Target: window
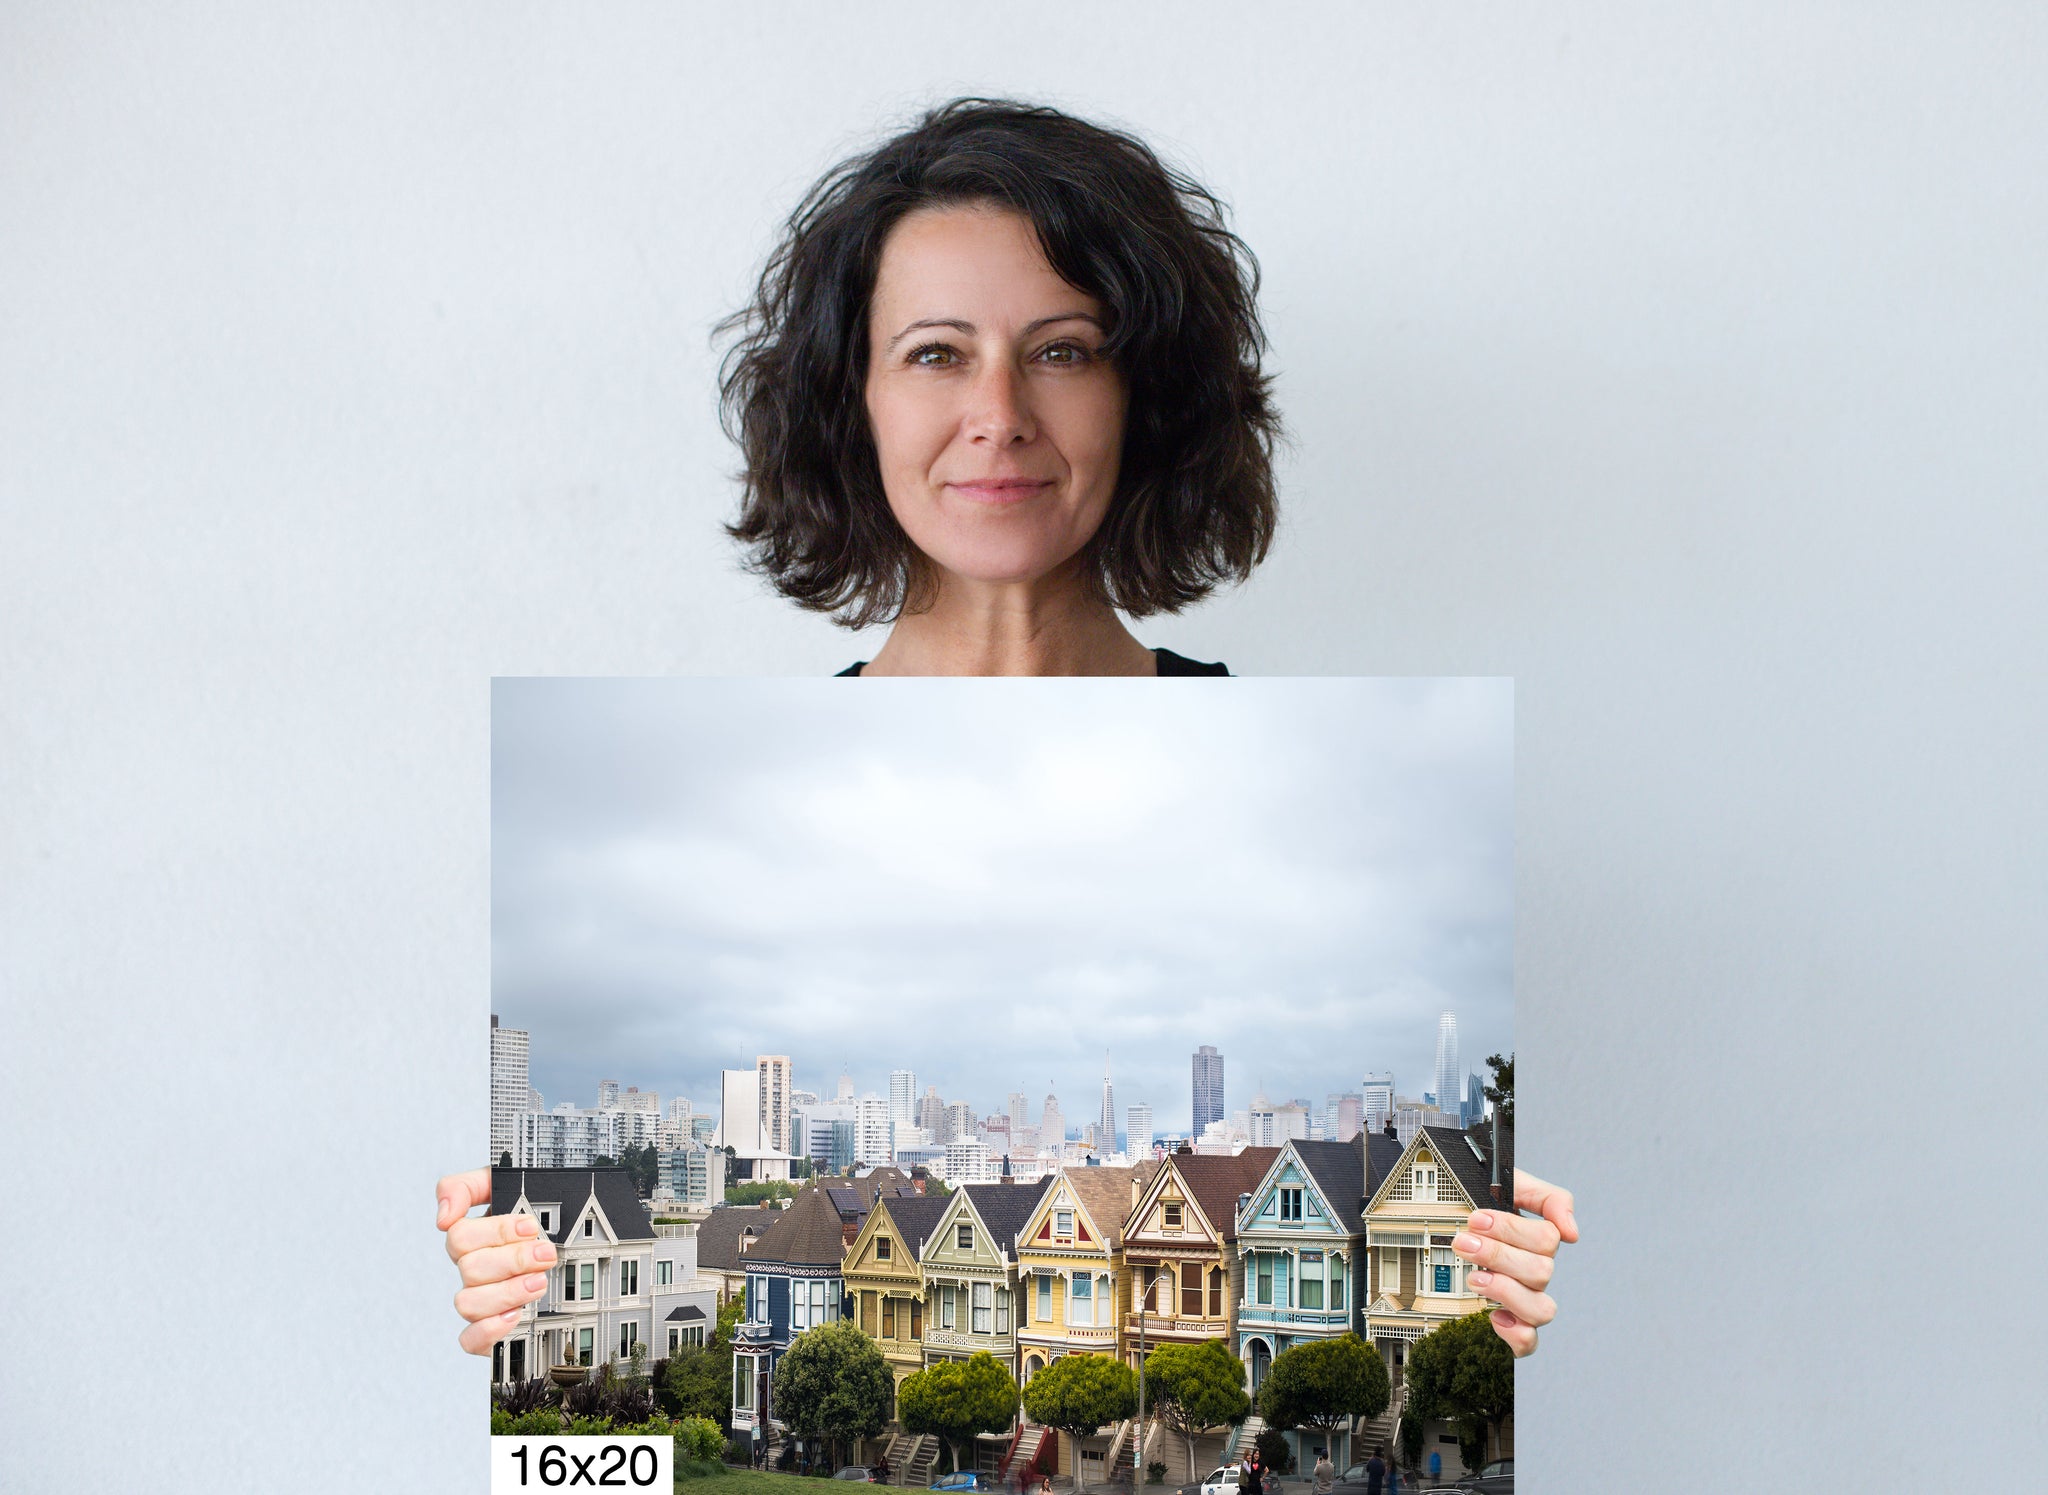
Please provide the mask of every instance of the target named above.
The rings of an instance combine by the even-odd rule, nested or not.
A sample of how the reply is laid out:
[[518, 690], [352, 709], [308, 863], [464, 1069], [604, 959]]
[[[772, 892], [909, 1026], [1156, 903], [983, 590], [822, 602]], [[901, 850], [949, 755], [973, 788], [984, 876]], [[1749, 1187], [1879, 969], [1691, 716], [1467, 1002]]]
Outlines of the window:
[[586, 1327], [578, 1330], [577, 1345], [578, 1363], [584, 1366], [591, 1366], [594, 1347], [594, 1329]]
[[1284, 1222], [1299, 1222], [1303, 1217], [1303, 1190], [1298, 1187], [1289, 1187], [1278, 1190], [1279, 1208], [1279, 1218]]
[[1162, 1224], [1164, 1229], [1177, 1231], [1183, 1229], [1183, 1205], [1178, 1202], [1168, 1202], [1162, 1206]]
[[939, 1326], [943, 1329], [953, 1329], [956, 1324], [955, 1301], [955, 1290], [950, 1285], [940, 1288], [940, 1311]]
[[544, 1233], [551, 1231], [551, 1210], [544, 1209], [539, 1212], [539, 1221], [541, 1229]]
[[595, 1280], [596, 1264], [587, 1262], [580, 1264], [579, 1297], [584, 1300], [593, 1300], [596, 1296], [596, 1284]]
[[672, 1327], [668, 1329], [667, 1340], [667, 1353], [672, 1358], [677, 1354], [679, 1346], [679, 1329]]
[[1414, 1169], [1414, 1197], [1417, 1202], [1437, 1202], [1436, 1171], [1433, 1166], [1418, 1166]]
[[910, 1337], [914, 1342], [922, 1339], [923, 1320], [922, 1299], [912, 1299], [909, 1306], [910, 1320]]
[[1192, 1318], [1202, 1316], [1202, 1265], [1197, 1262], [1186, 1262], [1180, 1266], [1181, 1296], [1181, 1316]]
[[673, 1282], [673, 1260], [658, 1260], [655, 1264], [655, 1286], [660, 1287], [671, 1286]]
[[623, 1359], [630, 1358], [633, 1347], [637, 1340], [637, 1323], [631, 1320], [619, 1324], [620, 1334], [619, 1339], [618, 1358]]
[[956, 1250], [971, 1250], [973, 1245], [973, 1236], [971, 1224], [961, 1223], [956, 1226]]
[[1040, 1322], [1050, 1322], [1053, 1317], [1052, 1296], [1053, 1280], [1050, 1274], [1040, 1274], [1036, 1280], [1036, 1289], [1037, 1303], [1035, 1311], [1036, 1319]]
[[1010, 1329], [1010, 1291], [1006, 1288], [996, 1288], [995, 1293], [995, 1333], [1000, 1334], [1008, 1333]]
[[594, 1219], [591, 1217], [586, 1217], [583, 1222], [582, 1234], [586, 1237], [591, 1237], [594, 1233]]
[[[809, 1283], [809, 1295], [811, 1314], [810, 1322], [815, 1326], [827, 1322], [826, 1283], [819, 1281]], [[837, 1297], [835, 1293], [832, 1306], [835, 1311], [831, 1314], [831, 1318], [837, 1320]]]
[[879, 1262], [886, 1262], [892, 1260], [892, 1244], [891, 1239], [885, 1236], [878, 1236], [875, 1241], [875, 1259]]
[[561, 1296], [564, 1301], [574, 1301], [576, 1297], [576, 1264], [565, 1263], [562, 1268], [562, 1277]]
[[1274, 1301], [1276, 1306], [1285, 1307], [1293, 1306], [1293, 1299], [1290, 1289], [1291, 1262], [1289, 1256], [1277, 1254], [1273, 1257], [1274, 1269]]
[[1256, 1263], [1256, 1296], [1254, 1301], [1259, 1304], [1271, 1304], [1273, 1300], [1273, 1282], [1272, 1257], [1265, 1253], [1255, 1253]]
[[793, 1334], [808, 1328], [810, 1324], [808, 1313], [808, 1300], [804, 1284], [792, 1282], [790, 1286], [790, 1329]]
[[1447, 1294], [1455, 1292], [1454, 1281], [1456, 1274], [1457, 1259], [1449, 1246], [1433, 1246], [1431, 1250], [1431, 1292]]
[[1092, 1277], [1085, 1273], [1075, 1273], [1069, 1283], [1067, 1323], [1071, 1325], [1093, 1325]]
[[1343, 1257], [1332, 1254], [1329, 1278], [1329, 1308], [1333, 1310], [1343, 1310], [1346, 1306], [1346, 1291], [1347, 1267]]
[[1096, 1278], [1095, 1309], [1095, 1322], [1098, 1327], [1111, 1324], [1115, 1301], [1113, 1278], [1105, 1273]]
[[1055, 1211], [1054, 1222], [1054, 1233], [1056, 1237], [1071, 1238], [1074, 1233], [1074, 1212], [1070, 1209], [1060, 1209]]
[[1304, 1271], [1299, 1285], [1300, 1291], [1300, 1301], [1299, 1306], [1305, 1309], [1318, 1309], [1322, 1308], [1323, 1284], [1320, 1278], [1312, 1275], [1310, 1270]]
[[977, 1334], [992, 1333], [993, 1288], [989, 1283], [974, 1283], [971, 1288], [972, 1302], [970, 1331]]
[[741, 1356], [734, 1359], [734, 1374], [733, 1405], [736, 1410], [751, 1410], [753, 1406], [754, 1361], [752, 1357]]
[[892, 1296], [882, 1298], [881, 1313], [882, 1338], [892, 1339], [896, 1338], [896, 1300]]
[[1395, 1247], [1381, 1247], [1379, 1253], [1379, 1290], [1382, 1294], [1399, 1296], [1400, 1288], [1400, 1250]]
[[860, 1320], [862, 1331], [870, 1337], [876, 1337], [877, 1329], [877, 1314], [876, 1293], [863, 1291], [860, 1295]]
[[635, 1259], [623, 1260], [619, 1263], [619, 1292], [621, 1296], [631, 1296], [637, 1294], [639, 1279], [639, 1261]]
[[1222, 1269], [1216, 1267], [1210, 1267], [1208, 1275], [1208, 1318], [1220, 1318], [1224, 1316], [1223, 1299], [1224, 1281]]

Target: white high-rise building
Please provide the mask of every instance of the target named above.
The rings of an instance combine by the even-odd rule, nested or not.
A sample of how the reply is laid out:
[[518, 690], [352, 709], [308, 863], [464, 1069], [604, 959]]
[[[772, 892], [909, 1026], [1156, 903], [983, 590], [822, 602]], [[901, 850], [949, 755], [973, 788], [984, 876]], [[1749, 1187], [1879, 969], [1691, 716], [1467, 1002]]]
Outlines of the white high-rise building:
[[798, 1151], [792, 1145], [793, 1136], [791, 1124], [792, 1105], [791, 1062], [788, 1056], [762, 1055], [756, 1059], [758, 1136], [761, 1149], [783, 1153]]
[[861, 1165], [879, 1165], [888, 1163], [893, 1159], [894, 1147], [888, 1100], [878, 1096], [864, 1096], [855, 1101], [855, 1158]]
[[498, 1018], [494, 1013], [490, 1018], [491, 1056], [491, 1104], [490, 1163], [495, 1166], [506, 1153], [512, 1154], [516, 1163], [519, 1147], [519, 1117], [527, 1111], [532, 1093], [528, 1076], [529, 1036], [527, 1031], [500, 1027]]
[[536, 1089], [529, 1087], [526, 1109], [532, 1111], [542, 1111], [546, 1110], [545, 1100], [541, 1092]]
[[1454, 1012], [1446, 1011], [1440, 1014], [1436, 1053], [1434, 1092], [1439, 1109], [1456, 1113], [1462, 1100], [1463, 1076], [1459, 1063], [1457, 1019]]
[[630, 1111], [641, 1111], [660, 1114], [660, 1098], [657, 1092], [641, 1092], [637, 1086], [630, 1086], [617, 1095], [615, 1101], [617, 1108]]
[[916, 1123], [916, 1096], [914, 1071], [907, 1069], [899, 1069], [891, 1072], [889, 1082], [889, 1101], [891, 1121], [901, 1126], [908, 1126]]
[[1101, 1104], [1097, 1130], [1096, 1146], [1105, 1153], [1114, 1151], [1116, 1134], [1114, 1094], [1111, 1080], [1109, 1053], [1105, 1051], [1105, 1071], [1102, 1084]]
[[1153, 1138], [1153, 1122], [1151, 1107], [1145, 1103], [1136, 1103], [1127, 1108], [1127, 1119], [1125, 1151], [1133, 1161], [1140, 1161], [1151, 1153]]
[[1029, 1128], [1029, 1104], [1026, 1095], [1021, 1092], [1011, 1092], [1007, 1099], [1008, 1103], [1007, 1107], [1012, 1135], [1017, 1135]]
[[597, 1109], [608, 1110], [616, 1107], [620, 1090], [619, 1082], [615, 1080], [600, 1080]]
[[838, 1103], [845, 1104], [854, 1102], [854, 1085], [849, 1073], [844, 1070], [839, 1078], [835, 1098]]
[[665, 1115], [670, 1122], [681, 1125], [687, 1131], [689, 1122], [693, 1114], [692, 1103], [687, 1097], [672, 1097], [665, 1110]]
[[992, 1182], [998, 1181], [1000, 1165], [986, 1144], [969, 1136], [945, 1144], [943, 1167], [948, 1184]]
[[1056, 1095], [1048, 1093], [1043, 1107], [1038, 1135], [1040, 1150], [1058, 1153], [1065, 1138], [1066, 1126]]
[[1364, 1075], [1362, 1085], [1362, 1109], [1364, 1130], [1376, 1133], [1382, 1130], [1386, 1121], [1392, 1118], [1395, 1107], [1395, 1080], [1392, 1072], [1370, 1073]]
[[758, 1070], [721, 1070], [721, 1093], [719, 1126], [714, 1145], [734, 1148], [737, 1153], [753, 1153], [762, 1150], [759, 1127], [760, 1117]]
[[976, 1120], [971, 1102], [953, 1102], [944, 1107], [942, 1123], [937, 1135], [937, 1141], [943, 1145], [962, 1138], [972, 1138], [976, 1133]]

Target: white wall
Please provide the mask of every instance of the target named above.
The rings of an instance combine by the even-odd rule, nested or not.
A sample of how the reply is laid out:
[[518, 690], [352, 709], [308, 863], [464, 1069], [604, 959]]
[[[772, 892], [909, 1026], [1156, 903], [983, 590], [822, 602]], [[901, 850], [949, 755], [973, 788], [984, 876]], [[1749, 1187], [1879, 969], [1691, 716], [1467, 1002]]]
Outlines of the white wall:
[[[1998, 1469], [2044, 1452], [2021, 1318], [1897, 1292], [1898, 1265], [1949, 1249], [1944, 1212], [1897, 1207], [1934, 1177], [2015, 1232], [1994, 1256], [2018, 1268], [2039, 1167], [2020, 1126], [1979, 1129], [1962, 1150], [1906, 1100], [1930, 1078], [2026, 1106], [2044, 957], [2044, 357], [2044, 16], [2022, 5], [1424, 6], [1046, 5], [989, 12], [899, 2], [821, 7], [561, 6], [11, 7], [0, 24], [0, 720], [5, 767], [0, 1097], [17, 1129], [80, 1073], [163, 1095], [180, 1123], [143, 1133], [87, 1116], [76, 1155], [10, 1153], [8, 1194], [40, 1201], [82, 1239], [136, 1238], [103, 1170], [157, 1180], [154, 1245], [88, 1294], [33, 1303], [1, 1368], [12, 1486], [104, 1485], [146, 1468], [159, 1491], [253, 1488], [296, 1465], [295, 1488], [464, 1487], [483, 1470], [482, 1365], [454, 1353], [453, 1279], [430, 1228], [434, 1175], [474, 1161], [487, 1101], [487, 680], [495, 673], [823, 673], [872, 651], [745, 581], [715, 529], [732, 502], [706, 343], [803, 185], [883, 120], [960, 89], [1029, 93], [1133, 124], [1227, 197], [1263, 262], [1277, 386], [1294, 435], [1279, 549], [1247, 590], [1141, 635], [1248, 673], [1510, 673], [1518, 682], [1522, 1160], [1578, 1188], [1587, 1235], [1558, 1280], [1566, 1315], [1520, 1374], [1519, 1455], [1536, 1488], [1624, 1489], [1629, 1469], [1766, 1471], [1826, 1436], [1834, 1481], [1941, 1483], [1940, 1438], [1901, 1427], [1998, 1429]], [[45, 1366], [77, 1344], [124, 1345], [118, 1414]], [[226, 1114], [257, 1077], [303, 1102], [255, 1136]], [[192, 1134], [240, 1138], [193, 1168]], [[205, 1438], [229, 1383], [233, 1437]]]

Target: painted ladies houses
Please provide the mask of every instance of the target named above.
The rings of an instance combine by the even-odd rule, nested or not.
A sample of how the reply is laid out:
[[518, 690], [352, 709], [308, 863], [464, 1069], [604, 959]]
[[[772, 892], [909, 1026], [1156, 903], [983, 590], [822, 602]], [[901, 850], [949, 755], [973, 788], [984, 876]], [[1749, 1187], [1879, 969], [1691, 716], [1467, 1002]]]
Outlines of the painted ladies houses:
[[1160, 1164], [1149, 1161], [1130, 1167], [1073, 1165], [1046, 1176], [1043, 1193], [1019, 1235], [1018, 1252], [1022, 1297], [1018, 1334], [1021, 1382], [1066, 1353], [1120, 1354], [1119, 1322], [1130, 1295], [1122, 1255], [1124, 1222]]
[[[1364, 1214], [1372, 1267], [1362, 1332], [1383, 1353], [1399, 1398], [1407, 1348], [1433, 1328], [1492, 1305], [1468, 1288], [1466, 1263], [1453, 1251], [1451, 1242], [1473, 1209], [1512, 1209], [1513, 1128], [1476, 1125], [1469, 1130], [1423, 1125], [1404, 1148], [1390, 1133], [1372, 1139], [1392, 1154], [1391, 1163], [1377, 1171]], [[1446, 1444], [1442, 1450], [1453, 1473], [1458, 1466], [1457, 1449]], [[1437, 1447], [1445, 1430], [1433, 1426], [1425, 1432], [1430, 1447]]]
[[[925, 1291], [919, 1255], [942, 1217], [952, 1209], [954, 1201], [944, 1196], [884, 1195], [868, 1214], [842, 1265], [842, 1275], [859, 1327], [878, 1344], [891, 1369], [894, 1387], [923, 1366]], [[892, 1392], [889, 1420], [896, 1419]]]
[[780, 1211], [767, 1206], [742, 1206], [722, 1205], [712, 1209], [698, 1225], [696, 1235], [699, 1273], [715, 1284], [720, 1305], [745, 1291], [748, 1253], [780, 1215]]
[[1123, 1257], [1132, 1277], [1132, 1293], [1121, 1335], [1127, 1361], [1136, 1368], [1142, 1348], [1232, 1337], [1240, 1288], [1241, 1263], [1236, 1249], [1238, 1200], [1256, 1187], [1280, 1152], [1279, 1147], [1249, 1147], [1235, 1155], [1196, 1155], [1191, 1149], [1169, 1154], [1145, 1188], [1124, 1227]]
[[965, 1359], [985, 1349], [1014, 1375], [1018, 1372], [1016, 1308], [1019, 1279], [1018, 1236], [1044, 1191], [1045, 1181], [1030, 1183], [1004, 1182], [962, 1185], [954, 1190], [920, 1251], [919, 1262], [924, 1285], [923, 1362]]
[[732, 1428], [737, 1437], [776, 1443], [778, 1426], [773, 1423], [772, 1374], [776, 1363], [795, 1337], [813, 1326], [838, 1321], [846, 1308], [841, 1269], [846, 1243], [841, 1212], [822, 1187], [810, 1186], [801, 1190], [746, 1253], [745, 1308], [735, 1334]]
[[493, 1348], [493, 1381], [518, 1381], [537, 1376], [568, 1358], [584, 1366], [629, 1360], [636, 1345], [645, 1346], [648, 1360], [661, 1357], [666, 1333], [715, 1324], [716, 1288], [696, 1275], [695, 1240], [687, 1233], [667, 1235], [655, 1229], [623, 1169], [493, 1169], [490, 1215], [529, 1214], [559, 1253], [544, 1297], [523, 1309], [517, 1329]]
[[1356, 1269], [1364, 1235], [1361, 1208], [1364, 1201], [1366, 1145], [1362, 1137], [1349, 1143], [1290, 1139], [1239, 1208], [1237, 1230], [1243, 1289], [1237, 1311], [1236, 1346], [1247, 1367], [1249, 1388], [1256, 1394], [1274, 1357], [1304, 1340], [1343, 1335], [1359, 1323]]

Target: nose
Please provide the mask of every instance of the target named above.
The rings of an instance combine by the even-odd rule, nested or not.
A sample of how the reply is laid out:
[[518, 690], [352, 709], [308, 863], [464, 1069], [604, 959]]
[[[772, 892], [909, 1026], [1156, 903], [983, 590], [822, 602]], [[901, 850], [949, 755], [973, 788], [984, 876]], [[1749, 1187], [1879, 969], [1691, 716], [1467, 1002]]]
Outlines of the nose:
[[1021, 370], [1006, 360], [986, 360], [970, 388], [964, 431], [971, 439], [1001, 447], [1035, 439], [1035, 423]]

